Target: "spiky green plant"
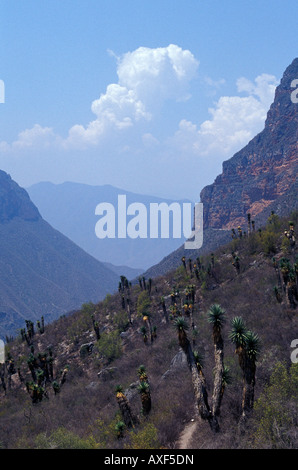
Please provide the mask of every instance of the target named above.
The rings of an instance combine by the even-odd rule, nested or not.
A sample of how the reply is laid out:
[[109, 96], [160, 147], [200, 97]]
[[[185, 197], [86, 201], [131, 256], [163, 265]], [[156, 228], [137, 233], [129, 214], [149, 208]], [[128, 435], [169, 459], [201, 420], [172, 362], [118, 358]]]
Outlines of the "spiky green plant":
[[218, 327], [218, 328], [222, 327], [222, 326], [225, 321], [225, 310], [218, 304], [213, 304], [209, 309], [207, 313], [207, 318], [208, 322], [212, 324], [214, 327]]
[[201, 370], [203, 368], [204, 364], [204, 355], [201, 353], [197, 351], [193, 351], [193, 355], [197, 366], [198, 370]]
[[184, 317], [179, 316], [175, 319], [174, 320], [173, 324], [178, 334], [178, 338], [180, 347], [185, 351], [186, 351], [189, 342], [187, 337], [187, 333], [186, 333], [189, 327], [187, 322]]
[[183, 331], [187, 331], [189, 327], [188, 328], [188, 324], [184, 317], [179, 316], [179, 317], [176, 318], [173, 323], [175, 328], [178, 332]]
[[151, 401], [150, 388], [148, 382], [142, 381], [138, 387], [138, 391], [141, 395], [142, 407], [142, 414], [146, 417], [149, 413], [151, 409]]
[[144, 365], [140, 365], [137, 371], [140, 381], [145, 382], [146, 382], [148, 378], [147, 376], [146, 369]]
[[123, 385], [118, 384], [115, 388], [115, 393], [117, 397], [119, 394], [123, 394], [124, 390], [122, 386]]
[[59, 393], [60, 391], [60, 386], [58, 382], [57, 381], [53, 381], [52, 384], [52, 385], [55, 395]]
[[248, 357], [253, 361], [257, 361], [260, 351], [260, 341], [259, 336], [255, 333], [251, 331], [247, 331], [245, 337], [246, 335], [245, 349]]
[[236, 345], [236, 349], [238, 349], [241, 347], [243, 348], [245, 344], [246, 340], [246, 336], [247, 330], [246, 326], [242, 318], [240, 317], [234, 317], [232, 321], [232, 329], [229, 337], [230, 337], [231, 342]]
[[119, 439], [123, 437], [124, 432], [125, 428], [125, 423], [122, 421], [118, 421], [115, 426], [115, 431], [116, 429], [117, 436]]
[[230, 384], [232, 380], [231, 378], [230, 371], [229, 367], [225, 366], [224, 367], [222, 378], [222, 386], [225, 387]]
[[142, 334], [144, 342], [146, 343], [148, 339], [147, 330], [145, 326], [143, 325], [142, 327], [141, 325], [140, 332]]
[[140, 394], [147, 393], [148, 393], [150, 389], [149, 386], [148, 382], [143, 381], [143, 382], [140, 383], [138, 387], [138, 391]]

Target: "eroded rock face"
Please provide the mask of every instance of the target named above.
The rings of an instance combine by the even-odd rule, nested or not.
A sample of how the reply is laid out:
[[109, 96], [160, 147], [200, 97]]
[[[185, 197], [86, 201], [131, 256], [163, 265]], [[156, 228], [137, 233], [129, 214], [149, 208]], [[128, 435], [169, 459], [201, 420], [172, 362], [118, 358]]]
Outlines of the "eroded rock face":
[[30, 220], [34, 221], [40, 219], [41, 217], [37, 208], [31, 201], [26, 191], [20, 187], [11, 178], [8, 174], [0, 170], [0, 223], [12, 220], [13, 218], [18, 217], [24, 220]]
[[252, 220], [278, 198], [286, 193], [297, 184], [298, 156], [298, 104], [293, 103], [291, 99], [292, 88], [291, 84], [294, 79], [298, 79], [298, 58], [296, 58], [286, 70], [280, 84], [276, 90], [275, 99], [268, 112], [264, 130], [249, 142], [247, 146], [237, 153], [229, 160], [223, 163], [223, 173], [218, 176], [213, 184], [205, 187], [201, 193], [201, 200], [204, 205], [204, 227], [230, 229], [246, 223], [247, 213], [251, 213]]

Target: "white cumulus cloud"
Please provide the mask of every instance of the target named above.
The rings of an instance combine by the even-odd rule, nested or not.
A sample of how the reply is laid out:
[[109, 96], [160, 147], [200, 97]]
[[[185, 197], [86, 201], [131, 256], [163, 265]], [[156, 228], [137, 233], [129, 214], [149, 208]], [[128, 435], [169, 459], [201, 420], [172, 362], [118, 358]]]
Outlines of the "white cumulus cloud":
[[155, 111], [157, 105], [160, 106], [166, 99], [184, 100], [189, 97], [188, 89], [190, 81], [194, 78], [199, 64], [190, 51], [184, 49], [172, 44], [167, 47], [153, 48], [142, 47], [117, 58], [117, 65], [118, 83], [108, 85], [106, 92], [93, 102], [91, 108], [96, 118], [85, 127], [81, 125], [76, 125], [71, 128], [65, 145], [77, 146], [81, 144], [95, 144], [111, 130], [121, 131], [132, 126], [141, 120], [150, 120]]
[[267, 113], [270, 106], [274, 99], [274, 94], [277, 83], [275, 76], [263, 74], [256, 78], [254, 82], [242, 77], [237, 80], [237, 91], [240, 93], [244, 92], [249, 96], [222, 96], [209, 111], [211, 118], [205, 121], [199, 126], [184, 119], [180, 121], [179, 128], [175, 135], [169, 142], [175, 149], [180, 148], [183, 152], [197, 155], [203, 157], [212, 157], [223, 158], [227, 156], [231, 156], [242, 147], [259, 132], [263, 129]]

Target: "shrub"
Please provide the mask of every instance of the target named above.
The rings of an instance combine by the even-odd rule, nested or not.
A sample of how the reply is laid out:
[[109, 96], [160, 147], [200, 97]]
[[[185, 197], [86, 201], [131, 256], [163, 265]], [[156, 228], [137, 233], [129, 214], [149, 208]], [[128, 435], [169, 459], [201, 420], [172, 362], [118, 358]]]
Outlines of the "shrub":
[[259, 448], [297, 448], [297, 433], [298, 417], [297, 413], [298, 397], [298, 364], [293, 364], [288, 371], [284, 364], [278, 362], [276, 365], [270, 378], [270, 382], [261, 395], [255, 404], [254, 419], [256, 429], [253, 435], [253, 439], [252, 446]]
[[128, 314], [125, 312], [120, 312], [115, 315], [113, 321], [119, 332], [120, 333], [124, 331], [128, 328], [129, 324]]
[[40, 449], [94, 449], [99, 447], [91, 436], [91, 438], [83, 439], [77, 435], [67, 430], [63, 426], [52, 432], [48, 438], [44, 432], [36, 436], [35, 441], [35, 448]]
[[109, 332], [103, 332], [99, 341], [97, 341], [96, 346], [101, 356], [109, 363], [116, 359], [120, 357], [122, 353], [121, 339], [117, 330]]
[[278, 233], [274, 233], [274, 232], [267, 230], [269, 231], [264, 231], [262, 235], [261, 242], [262, 248], [265, 254], [268, 255], [275, 254], [277, 251], [277, 244], [279, 237]]
[[151, 303], [149, 295], [147, 291], [143, 291], [139, 294], [137, 302], [137, 313], [139, 316], [148, 315], [150, 314], [150, 305]]
[[158, 438], [158, 432], [156, 427], [151, 423], [147, 423], [149, 424], [144, 425], [142, 429], [138, 430], [137, 432], [133, 431], [130, 432], [130, 444], [126, 444], [125, 447], [127, 449], [160, 449], [160, 444]]

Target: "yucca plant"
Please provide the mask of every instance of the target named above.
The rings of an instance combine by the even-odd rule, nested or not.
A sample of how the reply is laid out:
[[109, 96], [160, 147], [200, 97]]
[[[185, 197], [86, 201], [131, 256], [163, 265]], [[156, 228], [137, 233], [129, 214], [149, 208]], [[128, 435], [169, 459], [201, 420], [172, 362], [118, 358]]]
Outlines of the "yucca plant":
[[244, 347], [246, 341], [246, 337], [247, 329], [245, 324], [242, 318], [240, 317], [234, 317], [232, 321], [232, 329], [230, 335], [230, 339], [232, 343], [236, 345], [236, 351]]
[[187, 345], [188, 340], [187, 337], [188, 324], [184, 317], [180, 316], [174, 320], [174, 326], [178, 334], [178, 338], [180, 347], [183, 349], [185, 349]]
[[118, 421], [115, 426], [115, 430], [117, 434], [118, 439], [123, 438], [124, 434], [125, 427], [125, 423], [122, 421]]
[[260, 341], [259, 336], [255, 333], [251, 331], [247, 331], [246, 336], [246, 340], [245, 349], [248, 356], [252, 361], [257, 361], [258, 357], [260, 353]]
[[212, 324], [214, 330], [218, 331], [221, 328], [225, 321], [225, 310], [218, 304], [212, 304], [207, 313], [207, 318], [208, 322]]
[[214, 369], [214, 382], [213, 389], [212, 404], [213, 426], [215, 431], [219, 431], [219, 426], [216, 418], [220, 413], [220, 408], [224, 389], [222, 387], [223, 383], [224, 363], [224, 347], [223, 340], [221, 332], [222, 326], [225, 321], [225, 310], [218, 304], [212, 304], [207, 313], [207, 317], [208, 321], [212, 326], [213, 331], [214, 353], [215, 366]]
[[119, 408], [121, 412], [123, 419], [124, 422], [127, 427], [130, 428], [134, 426], [134, 419], [131, 410], [129, 402], [126, 397], [124, 393], [124, 391], [122, 385], [117, 385], [115, 389], [116, 398], [118, 403]]
[[59, 383], [57, 381], [53, 381], [52, 383], [52, 387], [54, 391], [54, 392], [56, 396], [59, 392], [60, 393], [61, 388], [60, 387]]
[[144, 343], [147, 343], [148, 339], [147, 330], [145, 326], [141, 326], [140, 331], [141, 335], [142, 333]]
[[161, 298], [161, 304], [163, 311], [166, 323], [168, 323], [169, 320], [166, 306], [165, 300], [163, 296]]
[[70, 367], [67, 364], [61, 371], [60, 387], [65, 383], [66, 379], [66, 377], [68, 373]]
[[253, 408], [254, 400], [255, 375], [256, 371], [256, 364], [260, 351], [260, 340], [257, 334], [247, 329], [244, 322], [241, 317], [235, 317], [232, 322], [232, 331], [230, 335], [230, 340], [237, 346], [235, 351], [238, 355], [239, 359], [239, 363], [243, 373], [243, 389], [242, 412], [240, 423], [244, 423]]
[[275, 295], [278, 302], [281, 303], [282, 299], [281, 293], [279, 288], [276, 286], [274, 286], [273, 290]]
[[40, 369], [39, 368], [36, 372], [37, 384], [40, 385], [41, 385], [45, 377], [44, 371]]
[[150, 414], [151, 406], [151, 401], [150, 388], [148, 382], [142, 381], [138, 387], [138, 390], [141, 395], [142, 407], [142, 413], [144, 416], [148, 416], [149, 412]]
[[225, 387], [230, 384], [231, 384], [232, 380], [231, 378], [230, 371], [229, 367], [225, 366], [224, 367], [222, 379], [222, 386]]
[[145, 366], [144, 365], [140, 365], [137, 371], [140, 381], [145, 381], [145, 383], [148, 379]]
[[186, 355], [188, 364], [190, 369], [193, 387], [199, 413], [202, 419], [210, 421], [210, 409], [208, 403], [208, 397], [206, 383], [203, 371], [198, 369], [197, 360], [196, 360], [190, 343], [187, 337], [188, 324], [184, 317], [179, 316], [174, 320], [173, 324], [178, 334], [178, 338], [179, 344], [182, 349]]
[[204, 365], [204, 355], [201, 353], [197, 351], [193, 351], [193, 355], [195, 359], [196, 364], [199, 372], [201, 371]]

